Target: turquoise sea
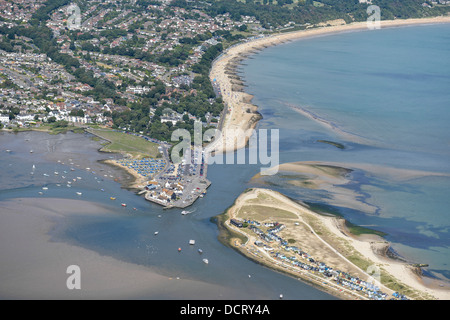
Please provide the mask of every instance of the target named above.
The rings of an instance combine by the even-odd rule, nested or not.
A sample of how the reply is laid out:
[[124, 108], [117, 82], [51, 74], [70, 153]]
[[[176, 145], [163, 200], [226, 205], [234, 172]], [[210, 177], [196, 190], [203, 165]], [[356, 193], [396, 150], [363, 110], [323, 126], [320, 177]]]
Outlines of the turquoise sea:
[[[407, 260], [429, 264], [428, 274], [445, 279], [450, 278], [449, 196], [450, 182], [450, 120], [450, 25], [431, 25], [338, 34], [293, 42], [266, 49], [244, 61], [240, 72], [263, 117], [257, 128], [280, 129], [280, 163], [306, 161], [335, 163], [354, 169], [349, 176], [351, 182], [336, 189], [354, 195], [354, 199], [346, 205], [335, 203], [339, 196], [332, 190], [315, 190], [300, 188], [283, 182], [283, 177], [271, 177], [282, 181], [272, 187], [298, 200], [327, 205], [336, 209], [351, 222], [383, 231], [397, 253]], [[35, 132], [14, 134], [2, 132], [0, 136], [0, 202], [24, 198], [44, 198], [51, 204], [53, 198], [87, 200], [109, 210], [111, 215], [71, 216], [59, 219], [50, 233], [51, 240], [82, 247], [128, 263], [145, 266], [167, 277], [197, 280], [216, 285], [197, 294], [195, 286], [189, 294], [160, 292], [138, 292], [139, 297], [145, 299], [278, 299], [281, 292], [286, 299], [333, 299], [335, 298], [302, 282], [252, 262], [234, 250], [218, 242], [218, 228], [211, 218], [225, 211], [245, 189], [259, 184], [251, 179], [261, 170], [259, 165], [214, 164], [208, 167], [208, 178], [212, 183], [205, 197], [198, 200], [190, 209], [193, 213], [183, 216], [180, 210], [166, 210], [121, 187], [119, 182], [128, 180], [123, 173], [97, 161], [118, 156], [97, 152], [102, 144], [92, 140], [90, 135], [69, 133], [57, 135]], [[0, 298], [7, 299], [16, 295], [13, 288], [3, 290], [0, 285]], [[14, 243], [11, 250], [0, 252], [0, 261], [6, 261], [14, 256]], [[317, 140], [329, 140], [344, 144], [344, 150]], [[0, 265], [0, 279], [11, 280], [11, 276]], [[196, 239], [195, 249], [187, 243], [190, 239]], [[201, 261], [202, 255], [210, 260], [207, 266]], [[314, 115], [319, 120], [312, 120], [304, 114]], [[110, 196], [117, 197], [117, 203], [110, 200]], [[121, 201], [127, 203], [127, 208], [120, 206]], [[196, 248], [204, 249], [201, 257]], [[75, 178], [71, 188], [66, 185]], [[178, 246], [183, 248], [181, 255], [177, 250]]]
[[[450, 186], [450, 24], [413, 26], [337, 34], [296, 41], [266, 49], [246, 60], [239, 72], [247, 84], [246, 92], [254, 95], [253, 103], [257, 105], [264, 118], [259, 128], [280, 128], [280, 162], [313, 161], [335, 163], [354, 169], [350, 183], [343, 187], [357, 193], [357, 202], [370, 205], [373, 210], [362, 211], [355, 205], [334, 207], [353, 223], [371, 227], [387, 233], [386, 239], [392, 242], [394, 250], [407, 260], [429, 264], [428, 272], [439, 277], [450, 278], [449, 192]], [[313, 190], [291, 187], [278, 182], [277, 189], [298, 199], [312, 202], [333, 204], [333, 191]], [[335, 141], [344, 145], [344, 150], [317, 140]], [[410, 171], [396, 171], [392, 175], [392, 169], [406, 169]]]

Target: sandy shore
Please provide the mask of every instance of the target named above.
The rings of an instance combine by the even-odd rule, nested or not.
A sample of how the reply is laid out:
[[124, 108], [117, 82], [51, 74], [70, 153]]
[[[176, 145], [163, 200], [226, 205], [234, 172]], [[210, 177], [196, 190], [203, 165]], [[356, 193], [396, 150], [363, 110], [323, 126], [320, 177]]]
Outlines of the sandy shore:
[[[114, 214], [108, 208], [86, 201], [62, 199], [41, 199], [25, 198], [0, 202], [0, 299], [148, 299], [191, 299], [193, 291], [197, 299], [208, 299], [225, 292], [231, 296], [237, 294], [220, 286], [200, 281], [163, 275], [147, 267], [118, 260], [81, 247], [58, 241], [51, 236], [53, 228], [58, 228], [59, 223], [64, 223], [65, 218], [76, 215], [97, 216]], [[69, 276], [66, 272], [69, 265], [79, 265], [81, 272], [81, 290], [69, 290], [65, 284]]]
[[[209, 147], [209, 151], [222, 152], [227, 152], [236, 150], [244, 147], [261, 117], [257, 110], [257, 106], [251, 104], [252, 96], [243, 91], [244, 86], [242, 82], [236, 74], [235, 69], [241, 61], [250, 55], [268, 47], [299, 39], [319, 36], [343, 32], [348, 32], [362, 30], [370, 31], [366, 22], [358, 22], [349, 24], [325, 26], [320, 26], [316, 28], [273, 35], [248, 41], [228, 48], [213, 64], [210, 74], [210, 80], [220, 88], [223, 100], [227, 110], [223, 123], [222, 132], [222, 136], [212, 143]], [[450, 23], [450, 17], [436, 17], [432, 18], [397, 20], [385, 20], [380, 23], [381, 28], [407, 26], [411, 25], [445, 23]]]
[[104, 160], [103, 162], [111, 166], [114, 166], [121, 169], [125, 171], [134, 178], [134, 181], [128, 183], [124, 181], [120, 183], [122, 183], [126, 184], [126, 187], [130, 189], [136, 189], [140, 190], [144, 188], [148, 183], [149, 179], [141, 175], [134, 170], [125, 166], [121, 164], [115, 160]]
[[[265, 214], [267, 219], [267, 214], [271, 215], [270, 208], [290, 212], [291, 216], [284, 213], [284, 217], [270, 216], [268, 220], [273, 221], [280, 221], [287, 226], [285, 230], [293, 229], [299, 226], [293, 222], [298, 222], [307, 226], [311, 232], [294, 232], [286, 235], [298, 240], [300, 248], [309, 248], [312, 255], [320, 261], [324, 261], [329, 265], [357, 276], [364, 280], [369, 279], [367, 272], [347, 259], [350, 255], [360, 254], [367, 261], [381, 270], [382, 278], [388, 274], [395, 278], [397, 283], [401, 283], [412, 289], [414, 298], [425, 299], [432, 298], [446, 300], [450, 299], [450, 291], [446, 288], [439, 288], [436, 283], [431, 286], [425, 286], [421, 279], [408, 264], [395, 260], [386, 257], [385, 252], [389, 245], [385, 240], [377, 236], [369, 235], [358, 237], [351, 235], [345, 227], [342, 219], [320, 215], [276, 192], [269, 189], [252, 189], [239, 196], [235, 203], [227, 212], [228, 218], [242, 218], [243, 211], [252, 214], [251, 206], [266, 207]], [[249, 242], [239, 248], [245, 255], [258, 249], [251, 245], [259, 238], [250, 236]], [[276, 262], [266, 258], [259, 261], [277, 269]], [[390, 294], [394, 291], [381, 284], [382, 291]], [[334, 291], [341, 298], [343, 292]], [[348, 291], [347, 298], [355, 298]], [[302, 277], [310, 281], [312, 277]], [[320, 286], [325, 282], [317, 281]], [[234, 228], [238, 233], [243, 231]], [[298, 272], [292, 274], [299, 276]], [[246, 233], [247, 238], [250, 233]], [[260, 257], [264, 256], [263, 252]]]

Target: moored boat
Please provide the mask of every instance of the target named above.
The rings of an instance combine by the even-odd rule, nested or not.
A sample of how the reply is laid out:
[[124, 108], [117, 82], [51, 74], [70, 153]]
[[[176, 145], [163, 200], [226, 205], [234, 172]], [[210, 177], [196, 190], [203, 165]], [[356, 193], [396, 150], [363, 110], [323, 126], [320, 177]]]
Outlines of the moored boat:
[[207, 264], [209, 263], [208, 259], [204, 258], [206, 259], [203, 259], [203, 261], [206, 265]]

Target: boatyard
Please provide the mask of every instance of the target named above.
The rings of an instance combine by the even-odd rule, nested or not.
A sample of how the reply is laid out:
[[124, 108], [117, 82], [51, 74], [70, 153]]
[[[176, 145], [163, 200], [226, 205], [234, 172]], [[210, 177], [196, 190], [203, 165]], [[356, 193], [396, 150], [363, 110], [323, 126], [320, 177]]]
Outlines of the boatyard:
[[[116, 140], [119, 140], [121, 144], [128, 144], [128, 148], [131, 149], [135, 145], [144, 150], [147, 149], [154, 150], [157, 145], [158, 155], [148, 153], [142, 157], [142, 152], [138, 155], [126, 152], [123, 159], [118, 159], [107, 161], [107, 163], [123, 168], [136, 178], [134, 188], [138, 189], [138, 194], [143, 195], [147, 200], [167, 208], [185, 208], [191, 205], [199, 198], [203, 197], [211, 183], [210, 181], [206, 179], [207, 167], [203, 151], [204, 150], [192, 149], [190, 154], [185, 156], [181, 163], [173, 163], [170, 159], [168, 151], [171, 146], [166, 143], [145, 136], [132, 133], [111, 132], [102, 130], [88, 130], [88, 132], [108, 141], [111, 144], [117, 143]], [[109, 149], [104, 148], [104, 151]], [[146, 147], [147, 144], [151, 146]]]

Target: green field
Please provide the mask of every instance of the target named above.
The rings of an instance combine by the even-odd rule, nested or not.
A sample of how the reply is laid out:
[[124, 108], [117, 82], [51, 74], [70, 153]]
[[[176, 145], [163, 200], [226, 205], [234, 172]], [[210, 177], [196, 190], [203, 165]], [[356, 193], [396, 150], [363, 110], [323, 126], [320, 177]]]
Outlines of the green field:
[[151, 142], [139, 137], [133, 135], [114, 131], [110, 130], [91, 129], [89, 132], [109, 142], [100, 151], [106, 152], [110, 152], [125, 153], [130, 154], [134, 158], [142, 158], [146, 157], [157, 158], [161, 156], [158, 150], [158, 144]]

